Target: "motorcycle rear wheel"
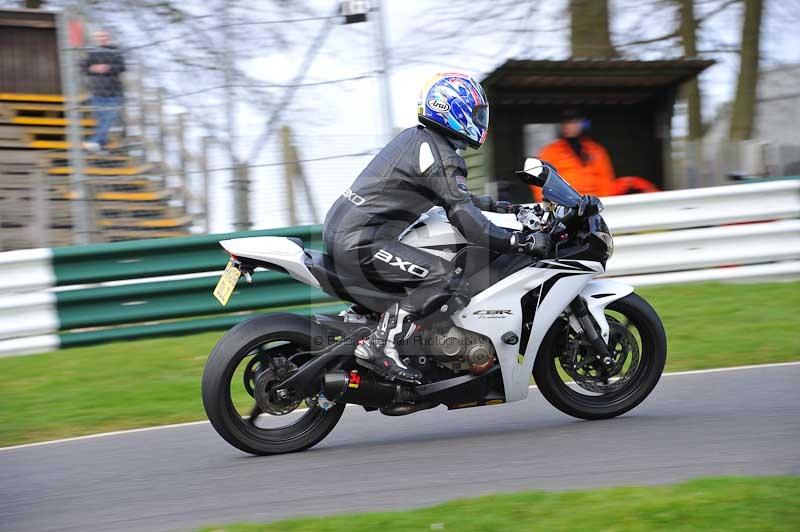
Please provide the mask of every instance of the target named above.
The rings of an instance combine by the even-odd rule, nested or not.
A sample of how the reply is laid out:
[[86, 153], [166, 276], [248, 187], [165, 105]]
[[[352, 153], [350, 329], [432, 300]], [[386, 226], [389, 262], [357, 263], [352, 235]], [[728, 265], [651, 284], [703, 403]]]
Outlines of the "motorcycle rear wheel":
[[[245, 321], [230, 329], [217, 343], [207, 361], [202, 380], [202, 398], [206, 413], [214, 428], [228, 443], [245, 452], [256, 455], [269, 455], [302, 451], [319, 443], [335, 426], [344, 412], [345, 404], [337, 404], [326, 410], [316, 405], [281, 416], [267, 416], [272, 420], [286, 421], [287, 424], [274, 428], [267, 428], [257, 422], [262, 412], [258, 406], [253, 406], [250, 415], [243, 415], [242, 408], [238, 406], [252, 391], [253, 381], [240, 379], [240, 368], [246, 366], [244, 374], [254, 365], [245, 363], [245, 359], [260, 355], [257, 350], [262, 346], [278, 345], [282, 354], [312, 351], [324, 347], [326, 334], [320, 327], [306, 318], [290, 314], [258, 316]], [[270, 356], [268, 350], [264, 355], [266, 360]]]
[[636, 367], [628, 360], [628, 369], [633, 371], [620, 386], [614, 386], [617, 382], [610, 382], [609, 393], [597, 392], [602, 389], [603, 381], [598, 378], [598, 384], [589, 390], [581, 388], [580, 383], [572, 382], [563, 367], [559, 367], [563, 362], [562, 356], [566, 336], [571, 333], [566, 320], [558, 320], [548, 332], [540, 347], [533, 369], [533, 375], [538, 388], [547, 401], [564, 413], [582, 419], [592, 420], [613, 418], [631, 410], [641, 403], [652, 391], [660, 379], [666, 360], [667, 345], [665, 332], [661, 321], [654, 309], [638, 294], [633, 293], [607, 305], [606, 314], [613, 329], [621, 327], [636, 330], [629, 338], [635, 338], [637, 345]]

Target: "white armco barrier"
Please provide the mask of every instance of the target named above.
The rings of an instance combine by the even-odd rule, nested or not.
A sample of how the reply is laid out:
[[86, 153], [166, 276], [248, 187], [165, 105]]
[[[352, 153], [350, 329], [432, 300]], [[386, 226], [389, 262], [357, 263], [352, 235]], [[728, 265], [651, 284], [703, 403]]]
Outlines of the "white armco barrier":
[[605, 208], [603, 216], [614, 234], [699, 227], [800, 217], [800, 179], [767, 182], [632, 195], [602, 198]]
[[750, 283], [767, 281], [774, 282], [790, 281], [800, 279], [800, 261], [789, 261], [785, 262], [695, 270], [615, 277], [615, 280], [637, 286], [661, 285], [702, 282], [731, 282]]
[[9, 293], [23, 293], [45, 289], [52, 287], [55, 281], [55, 277], [52, 265], [52, 250], [45, 248], [40, 248], [4, 252], [0, 253], [0, 296]]
[[10, 294], [0, 295], [0, 340], [48, 333], [57, 331], [60, 325], [56, 309], [56, 296], [53, 292], [45, 291], [39, 291], [26, 294]]
[[800, 219], [760, 223], [753, 223], [635, 235], [625, 235], [614, 237], [615, 251], [607, 266], [608, 275], [613, 276], [671, 271], [696, 270], [724, 266], [753, 264], [784, 261], [800, 258]]
[[619, 278], [635, 286], [710, 281], [780, 281], [800, 278], [800, 179], [604, 198], [605, 209], [602, 214], [614, 236], [615, 252], [607, 265], [609, 277]]
[[[614, 235], [615, 253], [609, 261], [607, 276], [638, 286], [709, 281], [759, 282], [800, 279], [800, 178], [769, 182], [603, 198], [605, 209], [602, 214]], [[55, 277], [52, 265], [52, 253], [48, 248], [0, 253], [0, 357], [53, 350], [60, 346], [59, 332], [60, 326], [56, 302]], [[112, 285], [169, 279], [161, 278], [112, 281], [103, 284]], [[169, 277], [173, 279], [218, 274], [207, 272]], [[490, 218], [514, 216], [488, 213]]]

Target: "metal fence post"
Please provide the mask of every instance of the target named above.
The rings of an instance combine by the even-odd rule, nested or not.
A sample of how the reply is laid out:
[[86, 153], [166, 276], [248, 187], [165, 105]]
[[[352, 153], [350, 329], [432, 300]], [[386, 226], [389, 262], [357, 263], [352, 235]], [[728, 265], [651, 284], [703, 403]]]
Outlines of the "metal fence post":
[[392, 133], [394, 122], [392, 103], [390, 80], [391, 75], [389, 66], [387, 38], [385, 15], [383, 0], [377, 0], [375, 3], [375, 16], [377, 48], [379, 52], [380, 67], [378, 73], [382, 102], [382, 113], [384, 134], [387, 142], [393, 137]]
[[44, 248], [49, 246], [48, 229], [50, 225], [49, 198], [49, 188], [47, 184], [46, 174], [41, 166], [37, 166], [33, 175], [33, 206], [32, 242], [34, 246]]
[[291, 143], [289, 126], [283, 125], [280, 132], [284, 167], [284, 180], [286, 188], [286, 194], [287, 198], [286, 203], [288, 207], [289, 221], [289, 226], [297, 226], [296, 205], [294, 183], [294, 179], [297, 172], [297, 167], [299, 163], [296, 160], [296, 155], [293, 150]]
[[134, 90], [136, 97], [138, 112], [136, 118], [141, 144], [141, 149], [143, 160], [148, 160], [147, 109], [145, 92], [143, 79], [144, 79], [143, 65], [139, 63], [133, 76]]
[[186, 121], [186, 113], [182, 112], [177, 115], [176, 123], [176, 127], [178, 150], [178, 168], [180, 183], [180, 194], [183, 202], [184, 212], [189, 213], [190, 196], [191, 198], [188, 174], [188, 160], [186, 146], [186, 133], [185, 129]]
[[201, 196], [204, 225], [204, 233], [210, 233], [210, 212], [209, 197], [210, 175], [208, 164], [211, 140], [210, 136], [204, 136], [201, 140], [202, 145], [201, 150], [200, 164], [202, 175], [202, 187]]
[[156, 89], [156, 106], [157, 133], [159, 164], [162, 170], [162, 180], [165, 185], [167, 181], [164, 175], [166, 172], [167, 165], [166, 134], [166, 129], [164, 113], [164, 89], [160, 87]]
[[78, 244], [88, 244], [91, 240], [90, 220], [88, 210], [89, 197], [85, 181], [82, 145], [83, 140], [80, 122], [81, 114], [79, 107], [80, 89], [80, 82], [77, 70], [80, 50], [72, 47], [69, 36], [70, 20], [77, 17], [74, 9], [66, 6], [63, 11], [57, 15], [58, 21], [58, 34], [62, 89], [68, 122], [67, 135], [71, 173], [71, 190], [74, 194], [71, 204], [73, 243]]
[[243, 163], [239, 163], [234, 168], [234, 210], [235, 230], [239, 231], [251, 229], [251, 222], [249, 200], [249, 167]]

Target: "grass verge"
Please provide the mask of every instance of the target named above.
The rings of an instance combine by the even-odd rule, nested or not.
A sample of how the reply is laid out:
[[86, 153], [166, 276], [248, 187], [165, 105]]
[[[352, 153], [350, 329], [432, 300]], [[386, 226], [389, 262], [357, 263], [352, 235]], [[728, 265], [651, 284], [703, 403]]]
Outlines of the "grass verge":
[[656, 530], [683, 531], [698, 530], [787, 531], [800, 529], [800, 507], [796, 503], [800, 490], [800, 477], [767, 477], [763, 478], [713, 478], [660, 487], [630, 487], [560, 492], [534, 491], [459, 500], [427, 508], [408, 511], [356, 514], [329, 517], [285, 520], [269, 524], [239, 524], [206, 528], [205, 532], [331, 532], [361, 530], [403, 531], [438, 530], [479, 531], [587, 530], [600, 531], [637, 531], [648, 532]]
[[[48, 354], [0, 359], [0, 446], [107, 431], [204, 419], [199, 388], [201, 372], [207, 356], [222, 332], [213, 332], [196, 335], [125, 342], [62, 350]], [[669, 344], [667, 370], [673, 371], [800, 360], [800, 313], [800, 282], [790, 283], [742, 285], [705, 284], [651, 288], [638, 290], [658, 311], [665, 325]]]

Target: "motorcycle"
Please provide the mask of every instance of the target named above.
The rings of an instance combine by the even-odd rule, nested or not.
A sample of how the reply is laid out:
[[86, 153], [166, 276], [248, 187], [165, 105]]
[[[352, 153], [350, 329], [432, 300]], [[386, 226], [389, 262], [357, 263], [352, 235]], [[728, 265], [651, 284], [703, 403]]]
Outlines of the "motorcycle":
[[[601, 215], [602, 205], [596, 198], [580, 196], [547, 162], [529, 158], [519, 175], [528, 184], [543, 187], [543, 204], [514, 207], [513, 213], [490, 215], [496, 224], [514, 230], [549, 232], [556, 243], [554, 257], [539, 260], [523, 254], [495, 254], [470, 246], [436, 206], [424, 214], [399, 237], [403, 243], [424, 249], [451, 261], [463, 280], [463, 296], [444, 302], [438, 311], [418, 322], [397, 346], [403, 361], [423, 372], [424, 382], [416, 385], [387, 380], [357, 364], [352, 351], [376, 327], [379, 314], [356, 305], [342, 314], [305, 316], [287, 313], [256, 316], [237, 324], [219, 340], [209, 357], [202, 377], [202, 397], [205, 410], [214, 428], [228, 443], [249, 454], [264, 455], [301, 451], [317, 444], [336, 426], [348, 403], [391, 416], [405, 415], [442, 405], [452, 409], [509, 403], [527, 398], [532, 378], [547, 401], [567, 415], [589, 420], [614, 418], [634, 408], [652, 392], [660, 377], [666, 361], [666, 334], [657, 313], [630, 285], [599, 278], [613, 252], [613, 238]], [[326, 254], [305, 247], [299, 238], [251, 237], [219, 242], [232, 257], [214, 293], [224, 305], [242, 274], [250, 281], [256, 268], [280, 271], [338, 298], [347, 299], [347, 290], [338, 283], [334, 264]]]

